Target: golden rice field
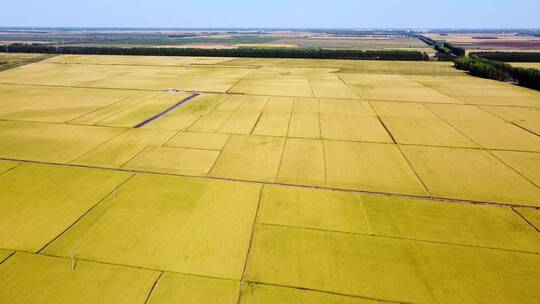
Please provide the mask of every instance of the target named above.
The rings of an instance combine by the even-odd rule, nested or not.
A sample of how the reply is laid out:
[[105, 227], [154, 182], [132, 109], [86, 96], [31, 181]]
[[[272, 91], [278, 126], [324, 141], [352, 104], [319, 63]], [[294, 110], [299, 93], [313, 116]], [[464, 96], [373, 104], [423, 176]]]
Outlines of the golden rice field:
[[53, 55], [43, 54], [35, 54], [5, 53], [0, 53], [0, 71], [10, 69], [22, 65], [40, 61], [49, 58]]
[[516, 67], [529, 68], [540, 69], [540, 63], [536, 62], [512, 62], [511, 65]]
[[452, 68], [450, 63], [283, 59], [248, 59], [169, 57], [59, 56], [0, 72], [0, 303], [231, 303], [253, 304], [288, 303], [538, 303], [540, 292], [540, 93], [509, 84], [471, 77]]

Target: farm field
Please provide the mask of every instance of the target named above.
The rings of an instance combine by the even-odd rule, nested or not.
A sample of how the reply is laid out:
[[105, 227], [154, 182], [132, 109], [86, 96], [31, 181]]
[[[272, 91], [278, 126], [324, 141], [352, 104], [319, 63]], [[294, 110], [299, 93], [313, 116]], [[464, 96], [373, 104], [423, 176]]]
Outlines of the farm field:
[[540, 38], [536, 36], [524, 34], [512, 33], [451, 33], [447, 34], [433, 33], [428, 33], [426, 36], [436, 40], [444, 40], [471, 51], [481, 50], [484, 51], [535, 51], [540, 50]]
[[510, 84], [472, 77], [443, 62], [356, 61], [339, 60], [99, 56], [63, 55], [0, 72], [0, 303], [245, 303], [536, 303], [540, 297], [540, 174], [540, 93]]
[[142, 29], [94, 30], [59, 29], [55, 31], [39, 30], [13, 30], [0, 28], [0, 43], [28, 43], [68, 45], [72, 46], [129, 47], [151, 47], [232, 49], [246, 47], [277, 48], [317, 48], [340, 49], [369, 50], [415, 50], [432, 52], [432, 48], [427, 47], [426, 44], [415, 38], [391, 31], [336, 31], [322, 32], [306, 30], [302, 31], [294, 30], [242, 31], [226, 31], [216, 29], [212, 31], [182, 30], [165, 29], [161, 30], [153, 29]]
[[517, 67], [529, 68], [540, 69], [540, 63], [534, 62], [512, 62], [511, 65]]
[[43, 54], [29, 54], [7, 53], [0, 53], [0, 71], [10, 69], [22, 65], [26, 64], [40, 61], [51, 57], [51, 55]]

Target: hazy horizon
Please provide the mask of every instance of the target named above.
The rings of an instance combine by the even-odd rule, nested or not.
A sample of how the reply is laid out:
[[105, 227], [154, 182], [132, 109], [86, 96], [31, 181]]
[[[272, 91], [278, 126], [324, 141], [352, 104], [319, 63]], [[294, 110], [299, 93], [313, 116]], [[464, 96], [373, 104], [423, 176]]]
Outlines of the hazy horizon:
[[540, 2], [529, 0], [518, 0], [510, 2], [491, 1], [487, 0], [469, 1], [456, 0], [451, 3], [435, 5], [432, 1], [422, 0], [403, 1], [390, 0], [379, 3], [363, 3], [351, 0], [339, 0], [329, 5], [327, 1], [317, 0], [286, 1], [282, 0], [253, 2], [245, 0], [234, 0], [225, 2], [204, 0], [195, 2], [166, 0], [148, 1], [134, 1], [120, 0], [112, 2], [101, 0], [84, 3], [63, 0], [43, 1], [32, 0], [23, 2], [10, 1], [4, 4], [0, 21], [2, 27], [109, 28], [187, 29], [235, 28], [242, 29], [318, 29], [325, 28], [396, 29], [535, 29], [540, 28], [540, 19], [537, 15], [540, 10]]
[[217, 26], [209, 27], [154, 27], [120, 26], [116, 27], [98, 26], [32, 26], [4, 25], [0, 24], [0, 29], [23, 29], [52, 30], [56, 29], [63, 30], [76, 30], [80, 29], [89, 30], [187, 30], [185, 31], [194, 30], [207, 31], [216, 30], [242, 30], [246, 31], [259, 30], [270, 30], [283, 31], [292, 30], [296, 31], [307, 30], [379, 30], [383, 31], [400, 30], [409, 30], [413, 31], [428, 30], [466, 31], [469, 30], [473, 31], [492, 30], [540, 30], [540, 27], [465, 27], [461, 28], [457, 27], [423, 27], [419, 28], [391, 27], [306, 27], [221, 27]]

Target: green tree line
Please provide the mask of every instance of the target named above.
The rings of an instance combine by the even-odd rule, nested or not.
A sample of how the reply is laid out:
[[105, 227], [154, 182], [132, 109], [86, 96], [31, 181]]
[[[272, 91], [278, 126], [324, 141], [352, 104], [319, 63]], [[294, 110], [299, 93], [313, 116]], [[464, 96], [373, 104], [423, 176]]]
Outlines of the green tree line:
[[119, 55], [184, 56], [221, 57], [241, 57], [264, 58], [295, 58], [318, 59], [343, 59], [366, 60], [389, 60], [412, 61], [420, 61], [429, 60], [428, 56], [425, 52], [402, 50], [341, 50], [319, 49], [289, 48], [248, 48], [226, 49], [179, 48], [165, 48], [131, 47], [127, 48], [115, 47], [70, 46], [58, 46], [38, 44], [12, 44], [8, 46], [9, 52], [30, 53], [73, 54]]
[[428, 37], [421, 35], [415, 35], [413, 36], [430, 46], [434, 46], [438, 42]]
[[431, 46], [438, 52], [437, 57], [441, 60], [446, 60], [455, 59], [455, 57], [465, 56], [465, 49], [454, 45], [448, 42], [444, 41], [438, 41], [422, 35], [415, 35], [416, 38]]
[[468, 55], [472, 57], [477, 57], [486, 59], [499, 61], [504, 62], [540, 62], [540, 52], [472, 52]]
[[464, 57], [464, 56], [455, 60], [455, 67], [461, 70], [466, 70], [472, 75], [485, 78], [503, 81], [511, 80], [516, 81], [519, 85], [533, 89], [540, 90], [540, 70], [536, 69], [515, 67], [503, 62], [496, 61], [475, 57]]

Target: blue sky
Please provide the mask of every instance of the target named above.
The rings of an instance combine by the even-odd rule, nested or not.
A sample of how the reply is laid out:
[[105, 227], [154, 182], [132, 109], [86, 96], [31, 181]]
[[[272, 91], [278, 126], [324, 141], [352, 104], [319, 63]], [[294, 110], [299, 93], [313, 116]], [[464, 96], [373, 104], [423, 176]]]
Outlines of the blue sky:
[[540, 28], [540, 0], [491, 1], [487, 0], [456, 0], [448, 1], [408, 0], [387, 0], [373, 1], [351, 0], [263, 0], [257, 1], [241, 0], [215, 1], [205, 0], [186, 1], [178, 0], [114, 0], [72, 1], [62, 0], [37, 1], [5, 0], [0, 13], [0, 26], [61, 26], [118, 27], [319, 27], [369, 28], [373, 27], [442, 28], [509, 28]]

